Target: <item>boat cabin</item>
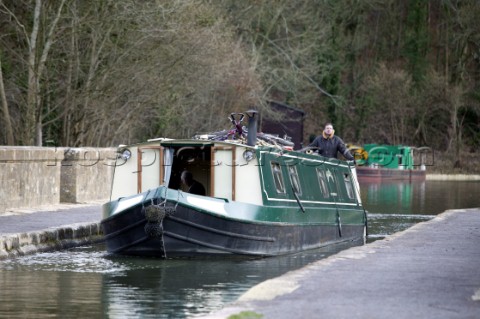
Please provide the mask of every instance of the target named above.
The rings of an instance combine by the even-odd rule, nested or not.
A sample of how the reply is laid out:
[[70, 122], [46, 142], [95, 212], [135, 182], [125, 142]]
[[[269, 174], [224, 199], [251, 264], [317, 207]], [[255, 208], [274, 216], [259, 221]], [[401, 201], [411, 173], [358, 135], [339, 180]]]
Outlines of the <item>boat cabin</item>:
[[193, 178], [205, 187], [206, 196], [258, 205], [280, 206], [326, 204], [334, 204], [357, 205], [361, 204], [355, 172], [355, 167], [345, 162], [334, 159], [327, 159], [320, 156], [282, 150], [277, 147], [252, 146], [224, 141], [155, 139], [142, 144], [119, 148], [112, 187], [111, 200], [136, 194], [165, 185], [171, 189], [187, 191], [180, 178], [182, 172], [188, 170], [193, 174]]

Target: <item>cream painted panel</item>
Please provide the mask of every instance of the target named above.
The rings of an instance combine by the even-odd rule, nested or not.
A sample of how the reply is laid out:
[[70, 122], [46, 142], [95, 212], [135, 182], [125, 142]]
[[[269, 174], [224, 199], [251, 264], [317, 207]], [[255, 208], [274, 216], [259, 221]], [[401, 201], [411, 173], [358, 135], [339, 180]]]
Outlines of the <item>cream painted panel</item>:
[[115, 200], [121, 197], [125, 197], [137, 194], [137, 158], [138, 151], [137, 147], [131, 147], [129, 149], [131, 153], [131, 158], [126, 161], [122, 159], [117, 159], [114, 173], [114, 177], [113, 181], [112, 190], [111, 200]]
[[160, 165], [161, 161], [160, 156], [160, 149], [155, 149], [141, 148], [142, 154], [141, 171], [142, 177], [141, 190], [142, 192], [155, 188], [159, 187], [160, 183]]
[[263, 205], [263, 201], [262, 196], [260, 179], [259, 172], [258, 162], [257, 158], [254, 159], [247, 163], [247, 161], [243, 158], [243, 154], [246, 148], [238, 148], [236, 154], [236, 170], [235, 177], [236, 201], [254, 204], [259, 205]]
[[214, 194], [211, 196], [232, 200], [232, 160], [232, 149], [214, 149], [214, 167], [213, 165], [214, 172]]

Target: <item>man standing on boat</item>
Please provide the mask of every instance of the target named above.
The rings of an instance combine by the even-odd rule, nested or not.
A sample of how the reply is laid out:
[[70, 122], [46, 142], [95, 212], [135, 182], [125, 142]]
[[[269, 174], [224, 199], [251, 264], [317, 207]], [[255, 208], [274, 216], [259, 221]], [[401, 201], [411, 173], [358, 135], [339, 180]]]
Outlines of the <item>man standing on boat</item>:
[[314, 141], [308, 146], [310, 147], [317, 148], [318, 154], [328, 158], [337, 158], [337, 153], [339, 152], [348, 160], [354, 160], [354, 158], [348, 150], [345, 145], [345, 144], [341, 138], [335, 135], [332, 123], [326, 123], [323, 131], [321, 136], [316, 137]]

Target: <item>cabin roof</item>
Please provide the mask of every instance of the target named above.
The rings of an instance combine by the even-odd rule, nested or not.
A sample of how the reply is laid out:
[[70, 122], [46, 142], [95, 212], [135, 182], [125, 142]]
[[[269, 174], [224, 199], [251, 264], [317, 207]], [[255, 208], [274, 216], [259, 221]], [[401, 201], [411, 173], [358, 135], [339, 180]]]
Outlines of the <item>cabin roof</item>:
[[204, 139], [180, 139], [158, 138], [153, 138], [155, 139], [150, 139], [145, 142], [141, 142], [128, 145], [119, 145], [118, 148], [141, 146], [150, 146], [154, 145], [167, 146], [179, 146], [186, 145], [207, 146], [222, 145], [229, 146], [233, 145], [238, 146], [255, 149], [257, 147], [243, 144], [241, 140], [234, 140], [216, 141]]

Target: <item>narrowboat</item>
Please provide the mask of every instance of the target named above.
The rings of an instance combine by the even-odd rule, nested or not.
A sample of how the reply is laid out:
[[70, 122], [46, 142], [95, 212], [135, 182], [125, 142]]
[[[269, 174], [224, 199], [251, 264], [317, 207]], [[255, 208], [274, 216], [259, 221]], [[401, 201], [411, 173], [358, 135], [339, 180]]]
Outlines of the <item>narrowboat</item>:
[[[418, 148], [410, 146], [400, 145], [389, 145], [367, 144], [362, 147], [354, 146], [349, 146], [349, 150], [355, 158], [357, 163], [356, 170], [359, 182], [374, 182], [399, 180], [408, 181], [425, 181], [426, 177], [426, 158], [434, 155], [429, 147], [422, 147]], [[414, 162], [415, 157], [419, 160], [420, 164]]]
[[[211, 134], [198, 135], [190, 139], [174, 139], [160, 138], [137, 144], [118, 147], [110, 202], [103, 204], [103, 218], [101, 223], [108, 252], [119, 254], [149, 256], [168, 258], [180, 257], [241, 255], [246, 256], [272, 256], [288, 254], [341, 242], [361, 240], [365, 237], [367, 215], [362, 205], [354, 163], [308, 154], [305, 150], [294, 151], [290, 141], [275, 136], [257, 132], [256, 112], [251, 110], [248, 114], [248, 127], [242, 126], [240, 120], [232, 114], [233, 129]], [[188, 187], [180, 182], [184, 171], [190, 172], [196, 183], [202, 184], [205, 194], [196, 194], [188, 191]]]

